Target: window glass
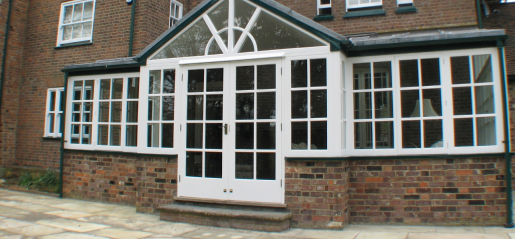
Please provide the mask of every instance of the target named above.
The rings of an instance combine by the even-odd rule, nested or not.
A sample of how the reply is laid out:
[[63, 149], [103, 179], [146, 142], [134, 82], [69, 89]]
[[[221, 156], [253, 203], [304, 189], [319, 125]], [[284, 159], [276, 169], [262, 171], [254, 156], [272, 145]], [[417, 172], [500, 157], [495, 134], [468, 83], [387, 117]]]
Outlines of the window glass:
[[62, 3], [61, 8], [61, 16], [59, 24], [59, 35], [57, 43], [58, 46], [70, 43], [81, 42], [88, 41], [86, 42], [91, 42], [92, 38], [93, 21], [95, 1], [73, 1], [69, 2]]
[[151, 70], [149, 73], [149, 86], [148, 109], [147, 120], [149, 121], [147, 127], [147, 147], [166, 148], [173, 148], [174, 138], [175, 103], [175, 81], [176, 73], [175, 69], [167, 69], [163, 70]]
[[63, 113], [62, 102], [64, 99], [64, 88], [50, 88], [47, 92], [46, 112], [45, 123], [45, 130], [44, 137], [61, 137], [61, 122]]

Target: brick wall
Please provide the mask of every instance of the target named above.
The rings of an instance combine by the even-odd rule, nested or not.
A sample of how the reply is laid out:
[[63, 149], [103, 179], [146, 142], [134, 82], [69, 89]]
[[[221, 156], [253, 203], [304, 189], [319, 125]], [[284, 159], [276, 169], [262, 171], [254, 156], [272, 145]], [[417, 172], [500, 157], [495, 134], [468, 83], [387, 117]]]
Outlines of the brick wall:
[[[12, 164], [15, 158], [17, 124], [19, 107], [18, 100], [20, 85], [19, 79], [22, 71], [22, 61], [23, 45], [25, 38], [25, 32], [27, 12], [29, 4], [29, 0], [18, 0], [13, 2], [11, 13], [8, 43], [6, 55], [4, 82], [2, 92], [0, 118], [0, 168]], [[3, 52], [6, 33], [5, 31], [9, 5], [9, 0], [0, 1], [0, 59], [3, 59]]]
[[341, 229], [348, 223], [348, 202], [349, 198], [348, 191], [348, 161], [332, 162], [286, 161], [285, 188], [285, 203], [293, 215], [291, 221], [291, 227], [310, 228], [318, 228]]
[[135, 205], [139, 212], [154, 213], [157, 206], [171, 203], [177, 189], [177, 159], [172, 156], [170, 158], [160, 157], [152, 157], [122, 154], [88, 153], [73, 151], [69, 151], [65, 153], [64, 164], [64, 181], [63, 192], [65, 197], [107, 202], [130, 205]]
[[[505, 47], [506, 63], [508, 74], [515, 80], [515, 41], [513, 38], [515, 35], [515, 24], [512, 23], [515, 22], [515, 3], [509, 3], [507, 4], [491, 4], [489, 9], [493, 12], [487, 17], [483, 17], [483, 27], [486, 28], [501, 29], [505, 29], [509, 37], [506, 43]], [[495, 9], [499, 12], [494, 12]]]

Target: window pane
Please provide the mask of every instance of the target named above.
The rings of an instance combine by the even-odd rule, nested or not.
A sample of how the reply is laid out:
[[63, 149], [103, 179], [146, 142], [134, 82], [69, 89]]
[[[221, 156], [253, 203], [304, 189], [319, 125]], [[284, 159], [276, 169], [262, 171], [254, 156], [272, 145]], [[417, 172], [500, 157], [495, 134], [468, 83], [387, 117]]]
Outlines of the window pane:
[[58, 103], [58, 107], [59, 111], [61, 111], [62, 113], [64, 105], [65, 94], [64, 90], [60, 90], [62, 91], [59, 91], [59, 101], [56, 103]]
[[203, 118], [203, 96], [201, 95], [199, 96], [188, 96], [188, 103], [187, 116], [187, 120], [202, 120]]
[[371, 93], [369, 92], [364, 92], [360, 93], [354, 93], [354, 118], [357, 119], [368, 119], [372, 118], [372, 112], [371, 114], [372, 109], [371, 100]]
[[254, 94], [252, 93], [247, 93], [243, 94], [236, 94], [236, 119], [254, 119]]
[[148, 105], [148, 120], [152, 121], [156, 121], [160, 120], [160, 97], [158, 96], [154, 96], [150, 97], [147, 98], [149, 98]]
[[79, 142], [80, 126], [81, 125], [71, 125], [71, 143], [74, 144], [78, 144]]
[[268, 122], [264, 123], [257, 123], [257, 149], [276, 149], [276, 123], [271, 122]]
[[73, 16], [73, 20], [74, 22], [79, 21], [83, 20], [82, 19], [82, 12], [83, 4], [81, 3], [77, 4], [75, 4], [74, 7]]
[[476, 114], [488, 114], [495, 113], [494, 106], [494, 101], [493, 88], [492, 84], [487, 86], [476, 86], [475, 89]]
[[442, 114], [441, 100], [441, 96], [440, 89], [425, 89], [421, 92], [423, 93], [423, 98], [424, 98], [422, 107], [424, 117], [441, 116]]
[[173, 148], [173, 144], [174, 140], [173, 141], [174, 133], [174, 124], [162, 124], [162, 142], [161, 147], [166, 148]]
[[110, 138], [110, 146], [120, 146], [121, 138], [121, 126], [119, 125], [111, 125], [110, 129], [111, 133]]
[[442, 120], [424, 120], [424, 147], [427, 148], [429, 147], [434, 148], [439, 148], [443, 147], [443, 137], [442, 124]]
[[217, 91], [223, 91], [223, 68], [219, 68], [221, 69], [207, 69], [206, 91], [210, 92]]
[[54, 121], [54, 115], [55, 114], [51, 113], [49, 114], [48, 115], [48, 121], [49, 133], [54, 133], [55, 124]]
[[50, 94], [50, 100], [48, 104], [49, 104], [49, 111], [55, 111], [56, 94], [56, 92], [55, 91], [51, 91]]
[[374, 72], [374, 88], [378, 89], [381, 88], [391, 88], [392, 86], [391, 73], [391, 62], [375, 62], [374, 64], [373, 62]]
[[454, 119], [454, 130], [455, 146], [474, 146], [473, 128], [473, 119], [471, 118], [468, 118], [464, 119]]
[[99, 102], [99, 122], [109, 122], [110, 110], [110, 102]]
[[236, 123], [236, 149], [254, 149], [254, 123]]
[[370, 122], [356, 122], [354, 123], [355, 135], [355, 148], [358, 149], [371, 149], [372, 147], [372, 123]]
[[469, 57], [467, 56], [464, 56], [460, 57], [451, 57], [451, 62], [452, 80], [452, 84], [466, 84], [470, 83], [470, 72]]
[[215, 123], [217, 124], [205, 124], [205, 148], [208, 149], [222, 149], [222, 140], [223, 124], [219, 123]]
[[439, 60], [440, 59], [437, 58], [433, 59], [422, 59], [421, 61], [422, 75], [422, 85], [425, 86], [440, 85], [440, 71]]
[[301, 87], [307, 87], [307, 60], [293, 60], [295, 61], [291, 61], [291, 86], [292, 88]]
[[186, 152], [186, 176], [198, 177], [202, 177], [202, 153], [200, 152]]
[[275, 180], [275, 174], [276, 170], [275, 165], [275, 153], [257, 153], [256, 156], [257, 156], [256, 163], [256, 179], [267, 180]]
[[476, 55], [478, 56], [473, 56], [474, 72], [474, 82], [477, 83], [491, 82], [493, 81], [492, 74], [491, 59], [490, 55]]
[[188, 73], [188, 92], [203, 92], [204, 90], [204, 70], [189, 70]]
[[477, 145], [480, 146], [495, 145], [496, 143], [496, 132], [495, 121], [495, 117], [483, 117], [481, 118], [477, 118], [477, 130], [476, 134], [477, 138]]
[[245, 28], [253, 14], [256, 8], [256, 7], [253, 6], [244, 1], [240, 0], [235, 0], [234, 3], [234, 9], [238, 9], [238, 10], [234, 12], [234, 23], [235, 27]]
[[163, 89], [163, 93], [175, 93], [175, 87], [174, 89], [175, 83], [175, 69], [170, 69], [172, 70], [165, 70], [164, 73]]
[[56, 122], [56, 126], [59, 134], [62, 134], [61, 120], [63, 119], [63, 115], [64, 114], [61, 113], [57, 114]]
[[136, 125], [127, 125], [126, 128], [126, 146], [131, 146], [136, 147], [137, 145], [137, 131], [138, 126]]
[[419, 95], [419, 91], [417, 90], [403, 90], [405, 91], [401, 91], [401, 109], [402, 117], [420, 117], [420, 108]]
[[159, 147], [159, 124], [155, 123], [151, 123], [153, 124], [148, 124], [147, 130], [147, 147]]
[[84, 11], [83, 20], [87, 20], [92, 19], [93, 9], [93, 2], [85, 2], [84, 5]]
[[228, 2], [230, 1], [226, 0], [219, 5], [211, 11], [208, 15], [213, 24], [216, 28], [219, 31], [225, 28], [227, 28], [228, 24], [228, 20], [229, 14], [228, 15], [229, 6]]
[[100, 99], [110, 99], [111, 91], [111, 80], [109, 79], [103, 79], [101, 80], [100, 81]]
[[382, 92], [375, 92], [374, 94], [375, 108], [375, 118], [392, 118], [393, 116], [393, 107], [392, 92], [390, 91], [386, 91]]
[[126, 122], [130, 123], [134, 123], [138, 122], [138, 101], [128, 101], [127, 104], [127, 109]]
[[122, 102], [111, 102], [111, 122], [121, 122], [121, 121], [122, 113], [121, 115]]
[[63, 27], [63, 33], [62, 40], [66, 41], [67, 40], [71, 40], [72, 38], [72, 31], [73, 27], [72, 25], [68, 25]]
[[307, 122], [292, 122], [291, 125], [292, 129], [291, 142], [292, 142], [291, 149], [294, 150], [303, 149], [307, 149], [307, 139], [308, 135], [307, 126]]
[[186, 147], [189, 148], [202, 148], [203, 138], [203, 125], [198, 123], [194, 124], [192, 123], [188, 123], [187, 126], [187, 138]]
[[92, 103], [90, 102], [86, 102], [84, 103], [83, 104], [83, 109], [82, 122], [92, 122]]
[[108, 129], [108, 125], [99, 125], [98, 128], [98, 144], [101, 145], [108, 145], [108, 138], [109, 134]]
[[174, 96], [163, 96], [162, 98], [163, 102], [162, 113], [162, 120], [174, 120]]
[[208, 178], [222, 178], [222, 153], [205, 152], [205, 177]]
[[378, 148], [394, 148], [394, 127], [393, 122], [376, 122], [375, 125], [375, 147]]
[[83, 24], [83, 33], [82, 37], [86, 38], [87, 37], [91, 37], [92, 33], [92, 22], [86, 22], [84, 23]]
[[133, 78], [128, 78], [128, 84], [127, 99], [138, 99], [139, 97], [139, 78], [137, 77]]
[[159, 59], [180, 57], [195, 56], [201, 56], [205, 54], [205, 49], [208, 42], [212, 35], [207, 25], [203, 19], [200, 19], [184, 32], [181, 34], [160, 52], [152, 59]]
[[91, 144], [90, 135], [91, 137], [91, 125], [83, 125], [82, 130], [82, 144]]
[[405, 148], [421, 148], [421, 130], [420, 121], [403, 121], [402, 124], [402, 147]]
[[257, 88], [260, 89], [275, 89], [276, 87], [276, 66], [274, 65], [258, 65], [257, 68]]
[[223, 95], [207, 95], [206, 98], [206, 120], [223, 120]]
[[293, 91], [291, 92], [292, 96], [292, 105], [291, 112], [292, 118], [307, 118], [307, 112], [308, 108], [307, 101], [307, 91]]
[[370, 63], [360, 63], [358, 64], [353, 64], [354, 84], [354, 88], [355, 90], [364, 89], [371, 89], [371, 70]]
[[72, 108], [73, 112], [72, 115], [72, 122], [80, 122], [81, 120], [81, 112], [80, 114], [81, 108], [82, 103], [73, 103]]
[[254, 89], [254, 66], [239, 66], [241, 67], [236, 67], [236, 89], [239, 90], [250, 90]]
[[74, 39], [83, 37], [82, 36], [82, 31], [83, 33], [82, 29], [83, 25], [81, 22], [80, 24], [76, 24], [72, 25], [73, 29], [72, 27], [72, 38]]
[[[331, 8], [319, 8], [319, 15], [331, 15], [332, 13]], [[331, 2], [327, 0], [326, 2]], [[321, 0], [323, 1], [325, 0]]]
[[254, 171], [254, 153], [235, 153], [236, 158], [235, 173], [235, 177], [238, 179], [253, 179]]
[[320, 149], [327, 149], [327, 122], [323, 121], [321, 122], [311, 122], [311, 145], [310, 149], [315, 150]]
[[456, 87], [454, 88], [453, 89], [453, 103], [454, 115], [468, 115], [472, 114], [472, 97], [471, 88], [469, 87]]
[[241, 53], [248, 52], [254, 52], [255, 50], [254, 45], [250, 38], [248, 36], [244, 35], [243, 37], [245, 38], [244, 42], [241, 47], [239, 52]]
[[152, 70], [151, 72], [150, 70], [149, 81], [149, 94], [160, 94], [161, 92], [161, 70]]
[[93, 100], [94, 84], [94, 80], [86, 80], [85, 82], [85, 86], [84, 100]]
[[83, 99], [81, 97], [83, 82], [83, 81], [75, 81], [74, 83], [74, 87], [73, 100], [79, 100]]
[[123, 81], [123, 79], [113, 79], [112, 97], [112, 99], [122, 99]]
[[276, 93], [274, 92], [268, 92], [266, 93], [257, 93], [257, 119], [275, 119], [276, 117]]
[[326, 86], [327, 73], [326, 64], [326, 59], [313, 59], [311, 60], [310, 61], [310, 80], [311, 78], [310, 85], [311, 87], [322, 86]]
[[400, 67], [400, 75], [401, 87], [406, 87], [419, 86], [418, 65], [418, 61], [416, 60], [401, 60], [403, 61], [399, 61]]
[[64, 18], [63, 23], [66, 24], [71, 23], [72, 19], [73, 10], [72, 12], [72, 10], [73, 6], [71, 5], [69, 6], [65, 6], [64, 9]]
[[311, 96], [311, 107], [310, 105], [311, 113], [311, 118], [323, 118], [327, 117], [327, 90], [312, 90], [311, 92], [310, 90]]

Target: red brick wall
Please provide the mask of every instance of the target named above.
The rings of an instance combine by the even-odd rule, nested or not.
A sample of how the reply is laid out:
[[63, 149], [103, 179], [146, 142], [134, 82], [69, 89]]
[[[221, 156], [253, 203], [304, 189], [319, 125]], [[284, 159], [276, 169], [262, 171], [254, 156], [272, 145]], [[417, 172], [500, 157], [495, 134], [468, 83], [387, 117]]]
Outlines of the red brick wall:
[[[13, 1], [11, 13], [8, 43], [6, 55], [4, 82], [2, 92], [0, 119], [0, 168], [9, 165], [15, 160], [16, 138], [18, 109], [19, 107], [18, 100], [20, 85], [19, 81], [22, 70], [22, 57], [26, 23], [27, 12], [29, 4], [28, 0]], [[0, 59], [3, 59], [3, 52], [6, 33], [5, 31], [9, 5], [9, 0], [5, 0], [0, 3]]]
[[348, 161], [322, 161], [318, 162], [308, 161], [286, 161], [285, 188], [285, 203], [293, 215], [291, 221], [291, 227], [308, 228], [324, 228], [334, 229], [343, 228], [348, 222], [348, 203], [349, 198], [348, 189]]
[[87, 153], [69, 151], [65, 153], [64, 164], [64, 183], [63, 192], [65, 197], [108, 202], [120, 204], [133, 205], [137, 206], [137, 211], [144, 212], [153, 213], [158, 205], [165, 205], [172, 202], [172, 197], [176, 195], [177, 183], [177, 159], [174, 157], [167, 158], [163, 157], [151, 157], [121, 154]]
[[354, 224], [368, 223], [377, 224], [404, 224], [475, 225], [480, 226], [495, 225], [499, 226], [505, 223], [506, 202], [505, 197], [504, 160], [500, 158], [471, 158], [469, 159], [437, 159], [405, 160], [367, 160], [351, 161], [349, 174], [350, 182], [350, 197], [349, 201], [350, 221]]
[[[491, 4], [489, 9], [493, 12], [487, 17], [483, 17], [483, 27], [486, 28], [501, 29], [505, 29], [510, 38], [506, 41], [505, 50], [507, 71], [509, 75], [511, 75], [515, 80], [515, 40], [513, 39], [515, 36], [515, 24], [513, 24], [515, 21], [515, 3], [510, 3], [506, 4]], [[498, 12], [494, 13], [494, 10], [498, 10]]]

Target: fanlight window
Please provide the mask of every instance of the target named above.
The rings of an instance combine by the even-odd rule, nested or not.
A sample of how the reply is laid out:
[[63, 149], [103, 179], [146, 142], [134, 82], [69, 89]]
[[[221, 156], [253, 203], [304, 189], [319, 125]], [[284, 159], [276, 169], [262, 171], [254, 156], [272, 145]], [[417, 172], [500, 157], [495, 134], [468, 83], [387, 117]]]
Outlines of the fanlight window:
[[[159, 59], [222, 54], [230, 54], [292, 48], [324, 46], [325, 44], [267, 12], [243, 0], [225, 0], [219, 4], [206, 14], [201, 17], [178, 36], [155, 56], [152, 60]], [[233, 13], [229, 9], [235, 9]]]

